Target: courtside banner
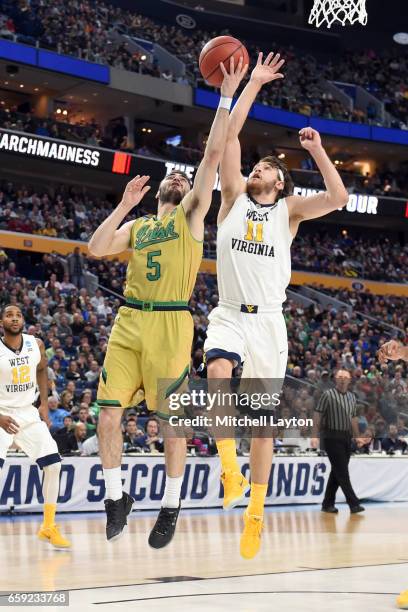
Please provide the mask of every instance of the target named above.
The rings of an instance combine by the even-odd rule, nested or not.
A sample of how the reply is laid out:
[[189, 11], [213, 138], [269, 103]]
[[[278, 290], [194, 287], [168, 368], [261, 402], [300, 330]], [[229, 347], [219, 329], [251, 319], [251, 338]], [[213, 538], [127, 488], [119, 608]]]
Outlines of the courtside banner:
[[[321, 503], [330, 470], [328, 459], [324, 457], [301, 456], [297, 457], [277, 456], [273, 464], [266, 501], [266, 505]], [[362, 500], [383, 501], [408, 501], [408, 457], [352, 457], [350, 464], [351, 481], [357, 494]], [[63, 459], [58, 503], [60, 511], [100, 511], [104, 509], [105, 486], [99, 457], [70, 457]], [[27, 457], [8, 457], [1, 472], [0, 489], [0, 511], [4, 512], [14, 507], [15, 511], [40, 512], [42, 503], [41, 486], [42, 473]], [[137, 509], [159, 509], [165, 483], [164, 456], [141, 456], [122, 457], [122, 479], [124, 490], [134, 497]], [[222, 490], [220, 484], [220, 465], [218, 457], [188, 457], [182, 491], [182, 507], [187, 508], [222, 507]], [[238, 457], [243, 475], [249, 476], [249, 457]], [[337, 500], [345, 501], [341, 494]]]

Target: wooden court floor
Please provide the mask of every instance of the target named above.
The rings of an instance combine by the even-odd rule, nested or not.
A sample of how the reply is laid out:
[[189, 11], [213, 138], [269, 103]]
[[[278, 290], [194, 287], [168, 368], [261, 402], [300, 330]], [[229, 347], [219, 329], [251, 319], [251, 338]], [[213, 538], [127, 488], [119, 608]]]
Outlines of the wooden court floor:
[[[350, 583], [358, 576], [360, 589], [364, 586], [364, 577], [378, 572], [370, 591], [365, 590], [366, 597], [375, 591], [393, 602], [398, 591], [408, 587], [408, 533], [407, 524], [408, 504], [367, 504], [365, 514], [350, 516], [346, 505], [339, 505], [340, 512], [337, 516], [324, 514], [315, 506], [269, 508], [267, 512], [261, 552], [254, 560], [246, 561], [239, 556], [239, 541], [243, 508], [227, 513], [217, 510], [200, 510], [182, 511], [175, 538], [170, 546], [160, 551], [149, 549], [147, 537], [157, 512], [134, 512], [131, 516], [128, 530], [121, 539], [113, 543], [106, 542], [104, 531], [104, 513], [59, 515], [59, 524], [72, 541], [72, 551], [56, 551], [35, 538], [40, 517], [0, 518], [0, 591], [69, 590], [90, 597], [90, 592], [100, 589], [106, 599], [109, 589], [128, 593], [125, 601], [134, 600], [134, 588], [140, 596], [141, 585], [155, 585], [153, 593], [162, 592], [165, 584], [164, 599], [187, 585], [227, 580], [228, 589], [241, 588], [244, 580], [247, 589], [261, 580], [263, 590], [265, 579], [275, 592], [284, 579], [295, 595], [298, 590], [297, 585], [312, 582], [329, 593], [331, 572], [337, 571], [333, 584], [336, 591], [349, 594]], [[294, 604], [293, 610], [309, 610], [302, 598], [303, 603]], [[188, 609], [207, 609], [207, 605], [198, 608], [197, 596]], [[244, 610], [264, 610], [254, 604]], [[378, 610], [374, 605], [360, 609]], [[344, 586], [339, 572], [345, 572]], [[120, 607], [120, 597], [115, 602], [115, 608]], [[386, 577], [389, 570], [393, 573], [391, 580]], [[218, 609], [213, 599], [211, 609]], [[154, 603], [154, 597], [149, 599], [150, 604]], [[144, 594], [152, 592], [145, 589]]]

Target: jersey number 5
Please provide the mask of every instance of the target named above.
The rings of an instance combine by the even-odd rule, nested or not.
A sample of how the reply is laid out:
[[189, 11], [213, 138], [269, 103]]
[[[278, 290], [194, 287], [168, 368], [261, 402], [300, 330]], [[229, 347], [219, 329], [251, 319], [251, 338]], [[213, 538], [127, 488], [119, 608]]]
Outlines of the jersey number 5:
[[[243, 239], [248, 241], [263, 242], [263, 223], [261, 222], [254, 224], [254, 222], [250, 220], [247, 220], [247, 231]], [[255, 233], [254, 231], [255, 228]]]
[[146, 273], [146, 278], [150, 281], [155, 281], [159, 279], [161, 275], [161, 266], [159, 262], [153, 260], [154, 257], [159, 257], [161, 254], [161, 250], [156, 251], [152, 251], [147, 254], [147, 268], [155, 271]]
[[20, 368], [14, 367], [12, 369], [12, 380], [13, 384], [21, 384], [28, 383], [30, 380], [30, 370], [29, 366], [21, 366]]

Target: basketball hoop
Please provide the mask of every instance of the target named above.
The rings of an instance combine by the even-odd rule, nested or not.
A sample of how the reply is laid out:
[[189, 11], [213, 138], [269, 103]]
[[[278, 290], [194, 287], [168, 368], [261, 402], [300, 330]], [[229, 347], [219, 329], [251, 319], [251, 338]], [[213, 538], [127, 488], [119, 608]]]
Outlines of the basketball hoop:
[[358, 21], [362, 26], [367, 24], [366, 0], [314, 0], [314, 5], [309, 17], [309, 23], [314, 24], [319, 27], [326, 22], [328, 29], [336, 21], [345, 26], [348, 21], [351, 25]]

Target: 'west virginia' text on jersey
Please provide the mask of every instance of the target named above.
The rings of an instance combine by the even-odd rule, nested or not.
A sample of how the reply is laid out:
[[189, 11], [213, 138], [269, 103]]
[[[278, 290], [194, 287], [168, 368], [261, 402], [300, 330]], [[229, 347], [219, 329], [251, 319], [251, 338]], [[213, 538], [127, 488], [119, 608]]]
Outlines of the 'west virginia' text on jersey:
[[0, 341], [0, 412], [2, 408], [10, 409], [31, 407], [36, 398], [37, 372], [37, 366], [41, 359], [41, 355], [39, 347], [35, 337], [27, 334], [22, 334], [23, 342], [21, 350], [16, 352], [7, 347], [4, 342]]
[[291, 273], [291, 264], [290, 249], [292, 241], [292, 235], [290, 231], [288, 209], [285, 199], [280, 199], [274, 204], [266, 206], [258, 205], [244, 192], [236, 200], [229, 214], [218, 227], [217, 242], [217, 271], [220, 302], [266, 306], [279, 308], [286, 299], [286, 289], [290, 281]]

